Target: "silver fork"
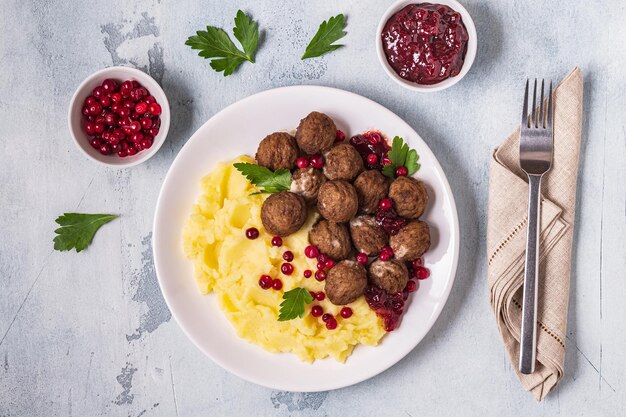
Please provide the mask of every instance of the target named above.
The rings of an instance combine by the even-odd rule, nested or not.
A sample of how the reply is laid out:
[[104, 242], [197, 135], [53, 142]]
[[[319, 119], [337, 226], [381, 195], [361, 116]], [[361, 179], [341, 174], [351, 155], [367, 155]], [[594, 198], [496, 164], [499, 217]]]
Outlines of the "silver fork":
[[542, 176], [550, 170], [552, 162], [553, 145], [552, 85], [550, 81], [547, 109], [544, 104], [544, 80], [541, 81], [541, 96], [539, 100], [539, 109], [537, 113], [537, 78], [534, 82], [532, 105], [530, 115], [528, 105], [529, 83], [527, 79], [524, 100], [520, 141], [520, 165], [523, 171], [527, 174], [529, 181], [528, 225], [523, 294], [523, 301], [519, 369], [522, 374], [531, 374], [535, 371], [536, 353], [537, 307], [537, 296], [540, 220], [540, 195]]

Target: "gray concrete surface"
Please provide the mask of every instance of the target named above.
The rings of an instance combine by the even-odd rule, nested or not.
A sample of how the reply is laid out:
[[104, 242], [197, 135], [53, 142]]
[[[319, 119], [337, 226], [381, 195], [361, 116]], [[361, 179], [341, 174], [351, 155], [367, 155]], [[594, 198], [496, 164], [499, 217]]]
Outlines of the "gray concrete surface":
[[[0, 416], [364, 416], [626, 416], [626, 262], [625, 258], [626, 140], [626, 50], [623, 46], [625, 3], [619, 0], [600, 2], [513, 1], [464, 0], [475, 20], [480, 40], [475, 66], [459, 85], [438, 94], [418, 95], [397, 87], [379, 67], [374, 48], [375, 27], [390, 1], [189, 1], [115, 1], [105, 2], [0, 0], [0, 232]], [[416, 349], [392, 369], [364, 383], [337, 391], [312, 394], [276, 392], [242, 381], [219, 368], [194, 347], [172, 319], [157, 285], [150, 248], [153, 211], [161, 182], [176, 153], [195, 130], [220, 109], [251, 94], [274, 87], [298, 84], [328, 85], [353, 91], [378, 101], [404, 118], [425, 138], [445, 168], [456, 196], [463, 236], [458, 276], [448, 303], [433, 329]], [[484, 243], [490, 151], [518, 125], [523, 79], [528, 76], [562, 77], [577, 64], [585, 73], [585, 122], [565, 376], [557, 390], [541, 404], [520, 388], [502, 347], [488, 303]], [[161, 82], [170, 100], [173, 119], [167, 143], [149, 163], [123, 171], [105, 169], [82, 157], [68, 135], [66, 113], [69, 100], [78, 84], [93, 71], [116, 63], [144, 69]], [[208, 63], [183, 44], [186, 38], [209, 23], [229, 28], [238, 7], [251, 13], [264, 30], [256, 65], [244, 64], [235, 75], [225, 78], [211, 70]], [[121, 213], [122, 217], [100, 230], [91, 248], [81, 254], [52, 251], [54, 218], [65, 211]], [[299, 61], [302, 50], [322, 20], [341, 11], [348, 16], [346, 47], [321, 59]]]

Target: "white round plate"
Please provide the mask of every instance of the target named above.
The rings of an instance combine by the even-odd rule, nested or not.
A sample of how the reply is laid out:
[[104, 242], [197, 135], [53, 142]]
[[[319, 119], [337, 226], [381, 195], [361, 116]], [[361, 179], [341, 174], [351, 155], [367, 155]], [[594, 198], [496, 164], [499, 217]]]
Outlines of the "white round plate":
[[[397, 363], [417, 345], [431, 328], [444, 306], [454, 281], [459, 251], [459, 226], [454, 198], [443, 170], [428, 146], [410, 126], [389, 110], [366, 98], [343, 90], [313, 86], [294, 86], [269, 90], [246, 98], [224, 109], [200, 127], [180, 151], [164, 180], [155, 211], [153, 242], [155, 266], [163, 295], [175, 319], [194, 344], [216, 363], [239, 377], [260, 385], [279, 390], [310, 392], [336, 389], [360, 382], [376, 375]], [[329, 358], [310, 364], [301, 361], [293, 354], [273, 354], [240, 338], [219, 308], [215, 295], [202, 296], [198, 291], [193, 276], [193, 264], [183, 255], [181, 233], [192, 207], [200, 193], [200, 180], [220, 161], [226, 161], [242, 154], [254, 155], [260, 140], [271, 132], [295, 129], [302, 118], [313, 110], [327, 113], [348, 136], [376, 128], [390, 137], [401, 135], [420, 156], [421, 168], [416, 175], [429, 186], [429, 206], [423, 218], [431, 225], [432, 246], [425, 256], [426, 266], [431, 270], [431, 277], [419, 282], [419, 289], [409, 297], [405, 314], [398, 329], [386, 335], [378, 347], [358, 345], [344, 365]]]

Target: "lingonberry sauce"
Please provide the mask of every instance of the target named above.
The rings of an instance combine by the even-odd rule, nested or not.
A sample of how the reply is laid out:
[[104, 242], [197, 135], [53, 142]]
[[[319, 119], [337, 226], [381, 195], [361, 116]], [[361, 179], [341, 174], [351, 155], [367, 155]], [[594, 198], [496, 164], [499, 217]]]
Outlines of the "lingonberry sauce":
[[389, 332], [392, 331], [398, 327], [401, 316], [403, 314], [405, 303], [408, 293], [402, 292], [391, 294], [376, 286], [371, 285], [366, 288], [365, 294], [365, 298], [370, 308], [376, 312], [376, 314], [382, 318], [385, 331]]
[[379, 207], [375, 215], [375, 220], [378, 225], [384, 229], [387, 234], [392, 235], [396, 234], [406, 225], [407, 221], [405, 218], [399, 216], [396, 212], [393, 207], [386, 209]]
[[382, 170], [385, 161], [390, 147], [381, 133], [376, 131], [369, 131], [364, 133], [353, 136], [350, 140], [350, 144], [354, 146], [361, 156], [367, 169], [371, 169]]
[[386, 23], [381, 36], [382, 44], [388, 61], [390, 65], [400, 77], [418, 84], [429, 85], [438, 83], [450, 77], [458, 75], [461, 70], [467, 50], [468, 34], [460, 14], [445, 5], [426, 3], [408, 5], [392, 16]]

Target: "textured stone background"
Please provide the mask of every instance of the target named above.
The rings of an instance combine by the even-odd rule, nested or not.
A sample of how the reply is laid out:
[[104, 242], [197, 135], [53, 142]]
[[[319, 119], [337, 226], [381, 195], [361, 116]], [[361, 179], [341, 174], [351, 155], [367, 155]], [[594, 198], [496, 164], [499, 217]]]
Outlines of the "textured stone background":
[[[481, 40], [473, 69], [459, 85], [438, 94], [418, 95], [397, 87], [381, 70], [374, 51], [375, 27], [390, 1], [238, 1], [46, 1], [0, 0], [0, 205], [0, 416], [249, 416], [378, 415], [392, 416], [511, 415], [565, 416], [626, 415], [626, 279], [625, 241], [626, 157], [626, 50], [623, 46], [625, 3], [619, 0], [601, 2], [505, 1], [465, 0]], [[159, 291], [152, 261], [150, 243], [153, 212], [161, 182], [176, 153], [195, 130], [220, 109], [251, 94], [274, 87], [296, 84], [328, 85], [353, 91], [382, 103], [408, 121], [429, 144], [446, 170], [457, 199], [463, 238], [457, 279], [448, 303], [433, 329], [416, 349], [392, 369], [362, 384], [333, 392], [310, 394], [276, 392], [247, 383], [223, 371], [200, 353], [174, 323]], [[584, 137], [565, 376], [558, 390], [540, 405], [521, 389], [502, 348], [488, 303], [484, 243], [489, 152], [517, 126], [524, 78], [541, 75], [558, 80], [577, 64], [586, 73]], [[142, 68], [161, 82], [170, 100], [173, 119], [168, 141], [149, 163], [122, 171], [103, 168], [81, 156], [68, 136], [66, 115], [68, 102], [78, 84], [95, 69], [118, 64]], [[237, 7], [251, 13], [264, 30], [256, 65], [244, 64], [235, 75], [224, 79], [183, 43], [190, 34], [209, 23], [230, 29]], [[53, 252], [54, 217], [65, 211], [122, 213], [122, 217], [100, 230], [91, 248], [82, 254]], [[320, 21], [339, 12], [347, 13], [349, 24], [345, 48], [327, 56], [303, 62], [298, 58]]]

